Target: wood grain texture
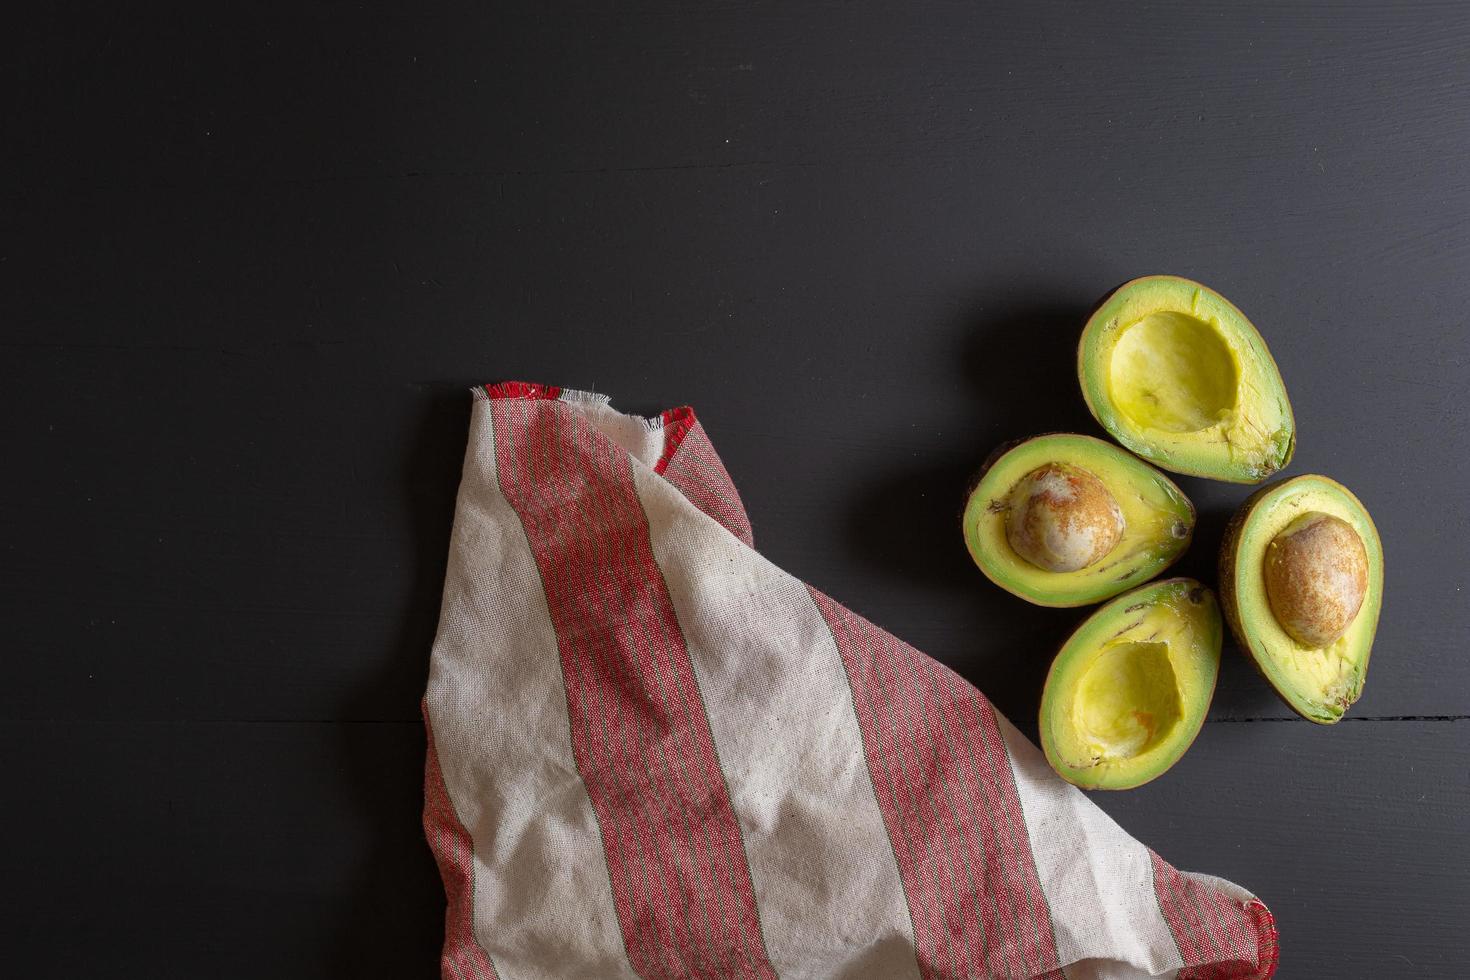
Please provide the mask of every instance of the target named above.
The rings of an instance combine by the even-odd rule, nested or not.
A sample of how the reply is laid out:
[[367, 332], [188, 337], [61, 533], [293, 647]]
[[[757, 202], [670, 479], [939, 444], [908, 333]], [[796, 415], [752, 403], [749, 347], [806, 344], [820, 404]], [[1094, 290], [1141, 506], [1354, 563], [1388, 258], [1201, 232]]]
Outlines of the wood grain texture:
[[[198, 976], [196, 952], [236, 950], [217, 976], [433, 976], [440, 899], [417, 823], [421, 696], [466, 428], [470, 382], [519, 377], [610, 392], [631, 411], [693, 403], [744, 495], [759, 546], [776, 562], [967, 675], [1030, 733], [1049, 656], [1082, 614], [1032, 608], [992, 588], [968, 562], [956, 524], [967, 480], [996, 443], [1057, 428], [1100, 434], [1082, 406], [1071, 363], [1084, 312], [1104, 290], [1139, 273], [1170, 272], [1205, 280], [1247, 311], [1273, 348], [1296, 409], [1300, 447], [1288, 475], [1322, 471], [1354, 489], [1376, 517], [1387, 555], [1386, 603], [1364, 698], [1335, 730], [1296, 723], [1235, 651], [1228, 651], [1209, 724], [1182, 765], [1151, 787], [1101, 800], [1132, 832], [1183, 867], [1233, 876], [1273, 903], [1283, 927], [1283, 977], [1458, 976], [1470, 946], [1453, 924], [1470, 920], [1470, 720], [1470, 614], [1464, 556], [1470, 531], [1469, 295], [1470, 9], [1461, 3], [724, 3], [448, 5], [431, 11], [274, 2], [227, 10], [190, 6], [36, 8], [7, 26], [0, 91], [0, 434], [7, 454], [0, 489], [0, 724], [10, 792], [0, 815], [6, 888], [0, 938], [33, 975]], [[1202, 517], [1179, 573], [1213, 579], [1214, 548], [1243, 488], [1182, 478]], [[116, 894], [118, 910], [78, 923], [69, 895]]]

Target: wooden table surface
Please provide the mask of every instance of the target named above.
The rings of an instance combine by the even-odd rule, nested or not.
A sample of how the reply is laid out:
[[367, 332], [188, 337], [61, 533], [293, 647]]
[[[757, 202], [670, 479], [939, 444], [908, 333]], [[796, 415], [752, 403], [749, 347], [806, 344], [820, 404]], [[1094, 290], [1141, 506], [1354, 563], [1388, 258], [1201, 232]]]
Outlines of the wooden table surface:
[[[965, 674], [1030, 733], [1051, 652], [1080, 614], [1032, 608], [990, 586], [968, 562], [955, 520], [968, 476], [999, 441], [1060, 428], [1095, 433], [1073, 377], [1072, 349], [1089, 302], [1126, 277], [1167, 271], [1211, 283], [1253, 317], [1278, 359], [1300, 422], [1294, 473], [1325, 472], [1357, 491], [1378, 520], [1387, 553], [1387, 599], [1365, 696], [1333, 729], [1296, 721], [1230, 646], [1207, 727], [1184, 761], [1150, 787], [1095, 799], [1174, 864], [1239, 880], [1271, 904], [1282, 928], [1282, 978], [1463, 977], [1470, 957], [1470, 412], [1470, 6], [1456, 2], [1342, 3], [525, 3], [370, 6], [272, 0], [254, 5], [34, 5], [6, 30], [0, 245], [0, 431], [3, 435], [0, 703], [0, 940], [7, 977], [434, 977], [444, 897], [419, 824], [424, 737], [419, 715], [473, 382], [521, 378], [609, 392], [628, 411], [694, 404], [743, 492], [765, 554]], [[1184, 478], [1202, 525], [1181, 571], [1211, 580], [1220, 530], [1246, 489]]]

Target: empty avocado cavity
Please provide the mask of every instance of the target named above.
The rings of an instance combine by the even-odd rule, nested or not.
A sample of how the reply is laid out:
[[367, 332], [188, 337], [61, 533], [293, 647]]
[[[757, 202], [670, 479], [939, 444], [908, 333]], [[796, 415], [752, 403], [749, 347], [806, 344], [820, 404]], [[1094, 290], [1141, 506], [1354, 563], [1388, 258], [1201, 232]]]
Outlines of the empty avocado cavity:
[[1097, 609], [1067, 640], [1051, 667], [1042, 697], [1040, 730], [1044, 753], [1055, 770], [1072, 784], [1091, 789], [1127, 789], [1149, 781], [1164, 772], [1184, 754], [1201, 727], [1213, 693], [1218, 670], [1222, 631], [1218, 606], [1207, 588], [1190, 579], [1171, 579], [1140, 587]]
[[1165, 311], [1149, 314], [1121, 330], [1109, 363], [1109, 379], [1116, 406], [1137, 429], [1187, 434], [1212, 427], [1229, 418], [1237, 403], [1238, 381], [1235, 363], [1228, 346], [1213, 326], [1186, 313]]
[[1133, 757], [1149, 750], [1172, 733], [1182, 714], [1178, 681], [1170, 659], [1168, 644], [1159, 642], [1121, 642], [1107, 645], [1086, 668], [1080, 681], [1074, 719], [1080, 736], [1098, 749], [1098, 754], [1121, 759]]

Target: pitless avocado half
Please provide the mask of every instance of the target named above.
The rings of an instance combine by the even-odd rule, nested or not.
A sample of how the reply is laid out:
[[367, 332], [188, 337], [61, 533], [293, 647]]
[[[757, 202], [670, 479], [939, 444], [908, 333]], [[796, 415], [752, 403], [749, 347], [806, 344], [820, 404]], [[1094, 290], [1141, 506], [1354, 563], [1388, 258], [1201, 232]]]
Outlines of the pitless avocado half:
[[1161, 775], [1183, 756], [1201, 728], [1216, 685], [1223, 633], [1219, 610], [1213, 595], [1196, 580], [1177, 578], [1149, 584], [1116, 598], [1093, 613], [1064, 644], [1048, 673], [1039, 713], [1042, 748], [1053, 769], [1067, 781], [1086, 789], [1128, 790]]
[[1023, 599], [1043, 606], [1070, 607], [1102, 601], [1154, 577], [1183, 554], [1192, 536], [1196, 516], [1192, 504], [1168, 478], [1132, 455], [1098, 439], [1083, 435], [1061, 433], [1038, 436], [997, 450], [969, 498], [962, 519], [964, 538], [973, 560], [993, 582]]
[[1335, 723], [1361, 694], [1383, 598], [1383, 551], [1376, 528], [1364, 505], [1342, 485], [1324, 476], [1306, 475], [1269, 485], [1253, 494], [1238, 511], [1227, 530], [1220, 557], [1220, 590], [1226, 616], [1242, 646], [1285, 703], [1304, 718], [1322, 724]]
[[1150, 276], [1127, 282], [1105, 299], [1086, 324], [1079, 344], [1078, 373], [1086, 404], [1099, 423], [1124, 446], [1168, 471], [1231, 482], [1258, 483], [1285, 466], [1293, 454], [1295, 434], [1293, 415], [1279, 371], [1263, 339], [1243, 313], [1216, 292], [1196, 282], [1173, 276]]

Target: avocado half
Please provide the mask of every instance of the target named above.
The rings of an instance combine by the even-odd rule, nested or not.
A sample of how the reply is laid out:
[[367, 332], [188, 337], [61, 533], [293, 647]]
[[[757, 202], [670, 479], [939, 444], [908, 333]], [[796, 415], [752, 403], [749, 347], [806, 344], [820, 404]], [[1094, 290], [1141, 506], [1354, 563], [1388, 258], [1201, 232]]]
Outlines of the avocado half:
[[[1195, 522], [1195, 507], [1165, 475], [1130, 454], [1099, 439], [1079, 434], [1055, 433], [1030, 438], [996, 450], [970, 495], [962, 517], [964, 538], [971, 557], [984, 574], [1003, 589], [1038, 605], [1057, 607], [1081, 606], [1106, 599], [1153, 578], [1181, 556], [1191, 540]], [[1079, 470], [1098, 481], [1115, 502], [1119, 533], [1109, 549], [1087, 566], [1061, 572], [1038, 566], [1015, 551], [1011, 533], [1018, 508], [1027, 506], [1031, 474], [1059, 465], [1071, 472]]]
[[[1227, 528], [1220, 555], [1220, 590], [1225, 614], [1237, 639], [1263, 675], [1290, 708], [1308, 720], [1324, 725], [1337, 722], [1362, 693], [1382, 602], [1383, 586], [1383, 552], [1378, 532], [1366, 508], [1346, 487], [1323, 475], [1306, 475], [1264, 486], [1244, 503]], [[1359, 605], [1337, 637], [1322, 645], [1298, 639], [1280, 619], [1282, 601], [1268, 590], [1268, 568], [1272, 558], [1296, 529], [1322, 523], [1323, 518], [1344, 522], [1359, 539], [1364, 567], [1355, 589], [1362, 595]], [[1309, 581], [1354, 591], [1354, 585], [1328, 555], [1320, 555], [1302, 571]]]
[[1040, 736], [1046, 759], [1062, 778], [1084, 789], [1128, 789], [1155, 779], [1181, 758], [1200, 731], [1212, 697], [1218, 673], [1223, 630], [1218, 605], [1210, 591], [1194, 579], [1174, 578], [1142, 586], [1098, 608], [1066, 641], [1052, 665], [1045, 684], [1040, 711]]
[[1084, 398], [1095, 419], [1122, 445], [1168, 471], [1231, 482], [1258, 483], [1285, 466], [1295, 451], [1294, 419], [1282, 378], [1265, 342], [1246, 316], [1217, 292], [1189, 279], [1160, 275], [1136, 279], [1119, 287], [1103, 301], [1084, 326], [1078, 353], [1078, 372]]

